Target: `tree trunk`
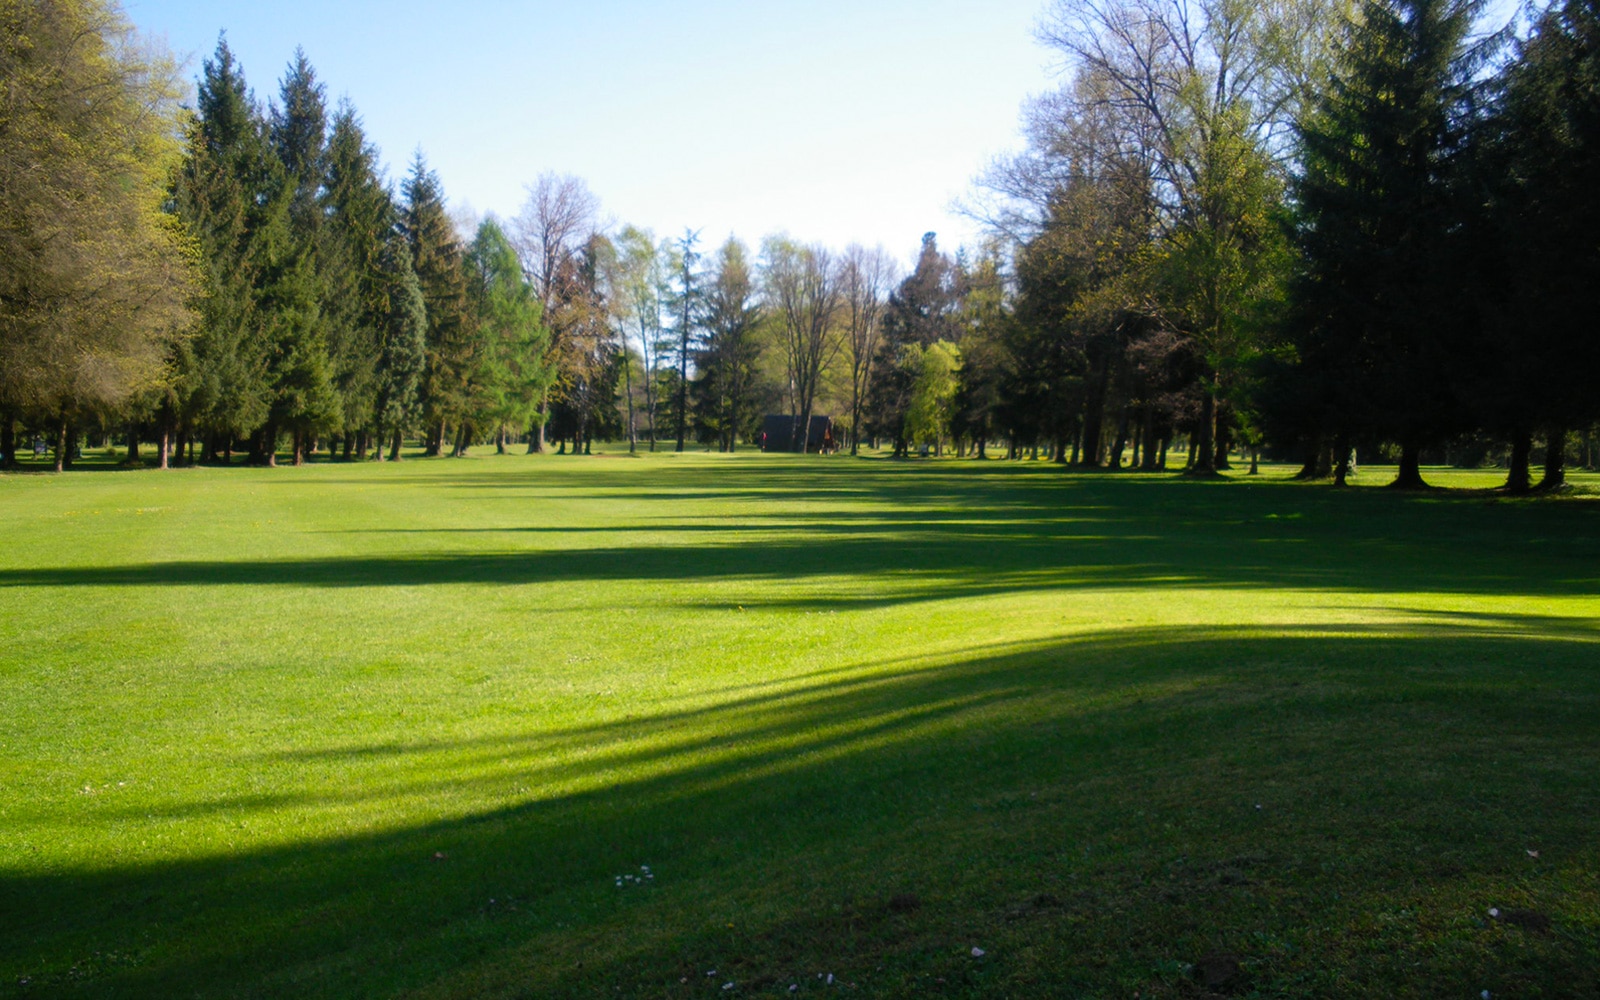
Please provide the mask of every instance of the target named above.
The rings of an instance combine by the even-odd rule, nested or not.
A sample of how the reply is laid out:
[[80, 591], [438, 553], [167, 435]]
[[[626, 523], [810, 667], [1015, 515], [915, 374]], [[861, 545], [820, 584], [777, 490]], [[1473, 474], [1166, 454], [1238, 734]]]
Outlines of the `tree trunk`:
[[363, 458], [365, 450], [364, 443], [365, 429], [352, 434], [348, 433], [344, 436], [343, 443], [343, 453], [342, 457], [343, 461], [348, 462], [352, 460], [354, 448], [358, 440], [362, 443]]
[[1189, 470], [1192, 475], [1207, 476], [1214, 474], [1217, 468], [1215, 459], [1216, 439], [1216, 421], [1217, 401], [1213, 390], [1207, 389], [1202, 392], [1201, 410], [1192, 452], [1192, 458]]
[[258, 451], [260, 464], [268, 468], [276, 467], [276, 451], [278, 435], [278, 431], [275, 425], [269, 422], [261, 431], [259, 437]]
[[1348, 441], [1341, 435], [1335, 439], [1334, 450], [1334, 487], [1347, 487], [1350, 470], [1350, 447]]
[[171, 431], [169, 426], [163, 421], [160, 432], [158, 446], [158, 468], [165, 470], [170, 468], [171, 436]]
[[399, 462], [402, 458], [401, 452], [403, 441], [403, 436], [401, 428], [397, 427], [393, 433], [391, 446], [389, 456], [389, 461], [394, 462]]
[[471, 437], [471, 429], [468, 423], [464, 421], [457, 428], [456, 440], [452, 450], [452, 457], [460, 458], [467, 454]]
[[1304, 440], [1305, 456], [1302, 467], [1292, 478], [1299, 481], [1311, 480], [1316, 478], [1317, 461], [1321, 448], [1320, 435], [1310, 435]]
[[1541, 492], [1558, 489], [1565, 484], [1565, 457], [1566, 427], [1556, 427], [1548, 431], [1543, 476], [1538, 488]]
[[17, 467], [15, 416], [11, 410], [7, 409], [0, 413], [0, 467], [10, 469]]
[[1217, 414], [1214, 468], [1218, 470], [1231, 470], [1230, 456], [1232, 444], [1232, 432], [1231, 411], [1229, 407], [1219, 406]]
[[[687, 424], [687, 355], [689, 343], [689, 306], [687, 278], [682, 322], [680, 356], [680, 383], [678, 389], [677, 414], [678, 422], [676, 446], [676, 452], [681, 453], [685, 451]], [[687, 262], [689, 258], [685, 256], [685, 274], [687, 275]], [[585, 454], [589, 454], [587, 440], [585, 446]], [[804, 432], [808, 434], [809, 422]]]
[[1251, 446], [1250, 453], [1250, 466], [1247, 475], [1254, 476], [1259, 474], [1259, 446]]
[[1395, 481], [1390, 484], [1391, 488], [1406, 490], [1418, 490], [1428, 488], [1420, 473], [1420, 446], [1414, 443], [1402, 443], [1399, 469]]
[[68, 435], [68, 425], [65, 417], [61, 417], [58, 421], [54, 466], [54, 471], [58, 473], [64, 472], [68, 464], [67, 451], [69, 446]]
[[1157, 420], [1152, 418], [1148, 425], [1145, 457], [1143, 468], [1147, 471], [1156, 471], [1164, 467], [1165, 458], [1164, 453], [1165, 441], [1159, 429]]
[[1130, 417], [1129, 408], [1125, 405], [1122, 409], [1119, 419], [1116, 437], [1112, 446], [1108, 462], [1108, 467], [1113, 470], [1120, 470], [1122, 457], [1128, 442], [1129, 423]]
[[497, 431], [496, 438], [496, 455], [502, 455], [506, 454], [506, 448], [507, 434], [504, 424], [500, 424]]
[[292, 465], [298, 467], [305, 464], [305, 456], [306, 444], [304, 431], [297, 429], [292, 432], [291, 440], [292, 444]]
[[128, 443], [125, 463], [131, 466], [141, 465], [140, 444], [140, 427], [137, 422], [129, 421], [127, 432]]
[[1517, 494], [1529, 492], [1531, 485], [1529, 465], [1532, 442], [1530, 432], [1518, 430], [1512, 434], [1511, 449], [1508, 465], [1508, 476], [1504, 488], [1509, 493]]
[[860, 389], [853, 384], [852, 391], [852, 400], [851, 415], [852, 425], [850, 454], [857, 457], [859, 453], [861, 418], [860, 414], [861, 408], [859, 400], [860, 396]]
[[1099, 467], [1101, 458], [1104, 417], [1104, 385], [1098, 387], [1090, 395], [1085, 405], [1081, 445], [1081, 450], [1073, 464], [1088, 467]]

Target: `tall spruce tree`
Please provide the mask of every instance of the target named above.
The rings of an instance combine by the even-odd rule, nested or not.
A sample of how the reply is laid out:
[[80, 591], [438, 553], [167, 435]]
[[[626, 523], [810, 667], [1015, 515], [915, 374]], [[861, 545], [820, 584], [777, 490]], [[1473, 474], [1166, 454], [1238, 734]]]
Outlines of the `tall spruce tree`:
[[325, 218], [320, 255], [323, 297], [322, 306], [334, 384], [340, 399], [344, 452], [349, 456], [358, 440], [365, 451], [365, 435], [372, 430], [376, 412], [376, 366], [382, 350], [389, 313], [384, 256], [396, 221], [394, 204], [380, 174], [377, 150], [368, 142], [354, 108], [343, 102], [333, 116], [327, 147], [327, 169], [321, 201]]
[[278, 165], [271, 175], [278, 190], [267, 192], [269, 205], [275, 210], [267, 228], [274, 252], [264, 288], [264, 304], [269, 316], [268, 362], [273, 382], [273, 399], [262, 437], [260, 456], [272, 464], [279, 428], [291, 432], [294, 464], [303, 463], [313, 435], [339, 426], [342, 411], [335, 391], [322, 308], [324, 296], [321, 268], [322, 205], [320, 197], [325, 176], [326, 96], [302, 50], [298, 50], [280, 86], [279, 102], [271, 108], [269, 134]]
[[1291, 292], [1291, 314], [1305, 396], [1318, 398], [1322, 431], [1333, 436], [1341, 463], [1358, 440], [1391, 440], [1400, 445], [1399, 488], [1421, 488], [1420, 451], [1425, 444], [1462, 426], [1462, 407], [1452, 388], [1452, 358], [1474, 318], [1467, 309], [1456, 231], [1458, 166], [1475, 112], [1484, 48], [1468, 44], [1480, 0], [1366, 0], [1344, 34], [1330, 84], [1300, 129], [1304, 168], [1296, 186], [1298, 246], [1303, 260]]
[[187, 139], [187, 154], [175, 185], [174, 200], [178, 215], [197, 244], [204, 280], [197, 334], [179, 347], [174, 363], [177, 378], [162, 433], [177, 432], [180, 442], [191, 433], [207, 434], [207, 453], [230, 450], [234, 441], [265, 423], [271, 396], [259, 289], [272, 255], [269, 236], [272, 206], [267, 194], [275, 160], [266, 142], [266, 126], [224, 36], [202, 70], [194, 116]]
[[526, 279], [516, 250], [500, 224], [491, 217], [480, 225], [466, 259], [469, 298], [475, 315], [475, 330], [479, 343], [474, 353], [476, 363], [470, 382], [469, 418], [484, 429], [493, 428], [498, 452], [504, 453], [508, 426], [522, 431], [530, 422], [554, 379], [554, 364], [549, 355], [550, 329], [544, 322], [542, 308], [535, 287]]
[[380, 460], [387, 442], [390, 461], [400, 460], [404, 436], [420, 414], [418, 391], [426, 366], [427, 313], [420, 282], [414, 270], [409, 243], [398, 232], [386, 242], [380, 261], [379, 287], [384, 311], [379, 335], [381, 344], [374, 371], [374, 424]]
[[1600, 367], [1600, 340], [1592, 332], [1594, 290], [1600, 286], [1600, 202], [1595, 193], [1600, 187], [1600, 6], [1592, 0], [1562, 0], [1544, 11], [1506, 74], [1503, 97], [1488, 129], [1485, 174], [1496, 181], [1492, 223], [1486, 227], [1478, 286], [1490, 302], [1493, 320], [1485, 334], [1473, 399], [1484, 404], [1486, 422], [1512, 439], [1507, 487], [1515, 492], [1530, 489], [1529, 460], [1533, 433], [1542, 430], [1546, 446], [1542, 489], [1564, 485], [1567, 431], [1600, 417], [1594, 382]]
[[419, 150], [402, 188], [400, 228], [408, 241], [427, 310], [428, 324], [426, 362], [420, 387], [421, 402], [426, 429], [426, 453], [433, 457], [441, 454], [448, 422], [461, 418], [468, 401], [468, 384], [474, 362], [474, 343], [467, 299], [462, 247], [447, 211], [442, 185]]
[[765, 318], [746, 246], [731, 237], [716, 253], [713, 272], [703, 289], [705, 341], [695, 363], [698, 376], [695, 386], [699, 422], [725, 452], [734, 452], [739, 435], [750, 433], [766, 395], [761, 379], [760, 362], [762, 347], [760, 332]]

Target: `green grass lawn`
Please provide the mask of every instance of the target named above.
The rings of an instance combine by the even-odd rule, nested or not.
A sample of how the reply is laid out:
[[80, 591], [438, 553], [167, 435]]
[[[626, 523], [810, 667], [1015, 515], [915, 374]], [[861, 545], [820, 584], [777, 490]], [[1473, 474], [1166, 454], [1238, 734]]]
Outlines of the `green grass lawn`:
[[[1294, 485], [1280, 468], [1254, 480], [1068, 474], [1043, 464], [692, 456], [480, 457], [380, 465], [15, 476], [0, 479], [0, 677], [0, 995], [95, 997], [1125, 997], [1600, 997], [1600, 502], [1593, 478], [1568, 497], [1512, 501], [1477, 492], [1413, 494]], [[1497, 476], [1428, 472], [1437, 483], [1485, 487]]]

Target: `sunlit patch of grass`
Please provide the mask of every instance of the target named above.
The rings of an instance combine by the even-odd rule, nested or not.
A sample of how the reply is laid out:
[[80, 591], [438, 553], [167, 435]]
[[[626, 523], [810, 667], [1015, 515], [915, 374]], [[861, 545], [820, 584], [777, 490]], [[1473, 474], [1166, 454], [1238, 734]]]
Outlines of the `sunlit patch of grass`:
[[641, 461], [544, 457], [6, 479], [0, 670], [0, 989], [62, 996], [592, 996], [819, 995], [844, 986], [874, 996], [1192, 996], [1204, 992], [1208, 956], [1235, 972], [1215, 989], [1264, 996], [1600, 996], [1600, 895], [1593, 818], [1600, 803], [1599, 550], [1588, 475], [1567, 496], [1513, 501], [1485, 492], [1494, 475], [1427, 470], [1447, 490], [1412, 496], [1379, 490], [1386, 470], [1364, 469], [1354, 490], [1293, 484], [1284, 467], [1225, 483], [1064, 471], [1033, 464], [661, 455]]

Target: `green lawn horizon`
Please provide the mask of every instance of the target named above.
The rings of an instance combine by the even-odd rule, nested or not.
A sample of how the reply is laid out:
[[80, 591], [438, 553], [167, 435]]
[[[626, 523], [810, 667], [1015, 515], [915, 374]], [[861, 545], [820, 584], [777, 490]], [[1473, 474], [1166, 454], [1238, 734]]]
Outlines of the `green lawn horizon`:
[[618, 453], [495, 457], [354, 464], [10, 476], [1, 479], [4, 702], [0, 709], [0, 996], [127, 997], [1061, 996], [1600, 997], [1600, 479], [1580, 472], [1565, 495], [1514, 500], [1490, 492], [1500, 473], [1425, 470], [1443, 490], [1413, 495], [1380, 489], [1389, 470], [1363, 467], [1354, 490], [1293, 483], [1286, 467], [1210, 482], [1165, 475], [1067, 472], [1048, 463]]

